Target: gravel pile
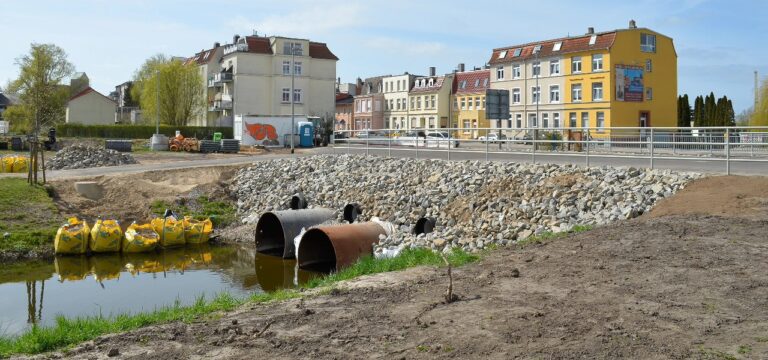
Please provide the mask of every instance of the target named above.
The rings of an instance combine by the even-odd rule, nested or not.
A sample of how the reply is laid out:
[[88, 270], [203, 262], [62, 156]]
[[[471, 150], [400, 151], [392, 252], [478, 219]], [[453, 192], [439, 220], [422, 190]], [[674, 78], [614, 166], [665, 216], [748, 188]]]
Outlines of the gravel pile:
[[90, 168], [97, 167], [115, 166], [127, 164], [137, 164], [136, 160], [129, 154], [121, 153], [114, 150], [108, 150], [103, 148], [80, 144], [69, 146], [57, 152], [55, 156], [49, 160], [46, 160], [46, 168], [54, 170]]
[[[598, 225], [639, 216], [650, 209], [660, 199], [672, 195], [700, 175], [693, 173], [680, 173], [663, 170], [599, 167], [587, 168], [569, 165], [528, 164], [474, 161], [454, 162], [435, 160], [398, 159], [349, 155], [321, 155], [311, 157], [262, 161], [239, 171], [230, 183], [230, 190], [238, 200], [238, 213], [245, 223], [255, 223], [265, 211], [287, 209], [292, 194], [303, 193], [311, 206], [341, 209], [346, 203], [357, 202], [363, 207], [362, 221], [375, 216], [395, 224], [400, 231], [379, 243], [377, 251], [407, 246], [424, 247], [441, 250], [457, 247], [476, 252], [493, 244], [506, 245], [540, 233], [568, 231], [577, 225]], [[409, 234], [414, 223], [423, 215], [437, 218], [435, 233], [416, 236]]]

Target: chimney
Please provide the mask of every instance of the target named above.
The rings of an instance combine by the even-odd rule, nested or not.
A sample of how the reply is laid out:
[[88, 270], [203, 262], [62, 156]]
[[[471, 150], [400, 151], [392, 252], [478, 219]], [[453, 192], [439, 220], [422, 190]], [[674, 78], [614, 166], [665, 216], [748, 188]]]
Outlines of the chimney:
[[636, 21], [632, 19], [632, 20], [629, 21], [629, 29], [635, 29], [637, 28], [636, 23]]
[[429, 76], [435, 76], [436, 74], [436, 68], [434, 67], [429, 67]]
[[458, 66], [458, 71], [460, 72], [464, 72], [465, 70], [465, 64], [463, 63], [459, 63]]
[[237, 44], [237, 43], [240, 38], [241, 37], [237, 34], [236, 33], [233, 37], [233, 44]]
[[214, 42], [213, 48], [215, 49], [216, 48], [220, 47], [220, 43], [218, 42]]
[[588, 27], [587, 35], [591, 35], [594, 34], [594, 27]]

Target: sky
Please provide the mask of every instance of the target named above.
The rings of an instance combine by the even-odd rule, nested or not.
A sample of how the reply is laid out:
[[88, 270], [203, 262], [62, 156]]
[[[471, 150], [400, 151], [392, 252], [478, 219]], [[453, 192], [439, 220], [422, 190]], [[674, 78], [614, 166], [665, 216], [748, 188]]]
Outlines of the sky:
[[115, 86], [128, 80], [147, 58], [158, 53], [188, 57], [219, 42], [230, 43], [234, 34], [246, 35], [259, 34], [299, 37], [326, 43], [339, 58], [336, 74], [345, 82], [376, 75], [409, 73], [426, 74], [430, 66], [436, 66], [438, 73], [449, 73], [461, 62], [469, 68], [487, 63], [493, 48], [586, 33], [588, 26], [602, 32], [627, 27], [630, 19], [636, 20], [638, 27], [646, 27], [673, 38], [678, 56], [678, 91], [693, 96], [714, 92], [716, 96], [726, 95], [732, 99], [737, 113], [753, 105], [755, 69], [765, 78], [768, 73], [768, 50], [764, 38], [768, 31], [768, 0], [684, 0], [582, 1], [562, 0], [536, 1], [502, 0], [444, 1], [430, 0], [341, 1], [319, 0], [271, 1], [137, 0], [113, 1], [101, 0], [0, 0], [0, 85], [19, 75], [15, 59], [28, 52], [31, 43], [53, 43], [63, 48], [78, 71], [86, 71], [95, 90], [108, 94]]

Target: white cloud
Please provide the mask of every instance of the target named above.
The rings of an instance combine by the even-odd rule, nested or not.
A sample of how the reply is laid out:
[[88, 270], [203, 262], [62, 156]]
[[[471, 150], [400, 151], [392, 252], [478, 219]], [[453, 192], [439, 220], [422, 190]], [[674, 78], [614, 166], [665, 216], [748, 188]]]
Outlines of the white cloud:
[[240, 15], [231, 20], [228, 25], [237, 31], [245, 31], [249, 33], [254, 29], [260, 34], [300, 37], [315, 39], [319, 36], [330, 34], [337, 31], [342, 31], [364, 25], [362, 7], [354, 3], [316, 2], [306, 6], [301, 6], [299, 10], [277, 15], [271, 15], [255, 20], [250, 19]]

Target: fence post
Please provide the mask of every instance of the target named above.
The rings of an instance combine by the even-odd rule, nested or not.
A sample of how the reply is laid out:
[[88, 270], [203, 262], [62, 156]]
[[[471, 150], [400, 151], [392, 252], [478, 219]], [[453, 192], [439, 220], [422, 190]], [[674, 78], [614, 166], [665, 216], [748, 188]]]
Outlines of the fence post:
[[448, 151], [447, 158], [449, 162], [451, 158], [450, 153], [452, 144], [451, 139], [451, 131], [449, 128], [448, 135]]
[[387, 130], [388, 144], [388, 157], [391, 157], [391, 151], [392, 135], [391, 130]]
[[419, 141], [418, 130], [416, 133], [416, 137], [415, 141], [416, 145], [416, 159], [419, 159]]
[[369, 130], [366, 137], [366, 155], [369, 155], [369, 139], [371, 134]]
[[489, 159], [489, 154], [488, 156], [490, 139], [489, 140], [490, 131], [487, 131], [486, 134], [485, 141], [486, 145], [485, 150], [485, 160], [488, 161]]
[[351, 138], [354, 134], [354, 132], [351, 132], [351, 131], [347, 133], [348, 135], [345, 139], [346, 148], [347, 150], [347, 154], [350, 154], [350, 146]]
[[537, 133], [537, 129], [535, 128], [533, 129], [532, 144], [532, 163], [535, 164], [536, 162], [536, 149]]
[[650, 142], [649, 146], [650, 150], [650, 168], [653, 169], [654, 167], [654, 129], [652, 126], [650, 129]]
[[590, 130], [586, 128], [586, 133], [583, 139], [582, 140], [583, 144], [585, 141], [586, 145], [586, 166], [589, 167], [590, 165], [590, 142], [589, 144]]
[[725, 143], [726, 151], [726, 175], [730, 175], [731, 174], [730, 167], [730, 129], [726, 129], [726, 145]]

